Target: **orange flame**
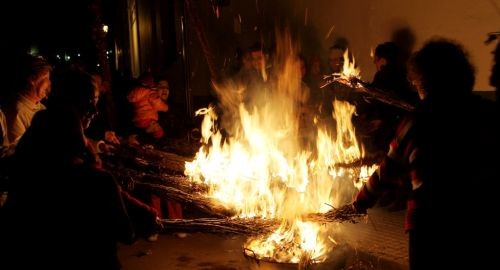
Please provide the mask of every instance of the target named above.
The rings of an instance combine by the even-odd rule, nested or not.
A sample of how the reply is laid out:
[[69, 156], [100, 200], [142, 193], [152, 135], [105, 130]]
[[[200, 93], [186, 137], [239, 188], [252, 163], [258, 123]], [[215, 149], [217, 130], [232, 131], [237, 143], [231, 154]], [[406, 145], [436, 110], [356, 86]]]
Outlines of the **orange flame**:
[[[297, 262], [305, 253], [318, 260], [324, 260], [328, 251], [323, 230], [318, 224], [300, 221], [303, 214], [324, 212], [351, 202], [353, 196], [359, 187], [360, 168], [335, 168], [336, 163], [349, 163], [362, 157], [363, 149], [356, 140], [354, 127], [350, 121], [356, 107], [346, 102], [334, 101], [334, 109], [333, 117], [336, 123], [336, 134], [332, 135], [321, 129], [317, 129], [316, 149], [303, 149], [298, 118], [300, 99], [304, 97], [297, 49], [289, 33], [278, 34], [276, 59], [273, 64], [274, 69], [273, 80], [267, 84], [273, 90], [253, 89], [230, 82], [215, 87], [221, 102], [220, 107], [229, 113], [218, 119], [213, 108], [200, 109], [197, 113], [205, 115], [202, 124], [203, 144], [210, 143], [210, 147], [201, 147], [193, 162], [187, 162], [185, 173], [191, 180], [206, 183], [210, 188], [207, 196], [214, 198], [235, 209], [239, 217], [281, 218], [283, 222], [279, 229], [271, 235], [250, 240], [246, 245], [261, 258], [269, 258], [281, 262]], [[263, 102], [250, 107], [242, 102], [242, 96], [251, 91], [256, 95], [265, 94]], [[354, 64], [344, 63], [345, 74], [359, 74], [359, 70], [354, 68]], [[215, 125], [216, 120], [221, 120], [221, 125], [230, 135], [225, 139]], [[279, 246], [286, 242], [290, 250], [280, 250]], [[365, 168], [363, 172], [368, 173], [371, 169]]]

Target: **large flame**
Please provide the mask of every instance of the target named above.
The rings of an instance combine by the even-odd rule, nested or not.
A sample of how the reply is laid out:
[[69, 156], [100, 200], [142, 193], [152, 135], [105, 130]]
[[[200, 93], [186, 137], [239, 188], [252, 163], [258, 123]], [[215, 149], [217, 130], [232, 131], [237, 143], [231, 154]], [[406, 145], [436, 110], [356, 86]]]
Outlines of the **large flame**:
[[360, 78], [360, 69], [356, 66], [354, 57], [352, 57], [352, 61], [350, 61], [348, 48], [346, 50], [343, 56], [344, 60], [343, 65], [342, 76], [346, 78], [351, 78], [355, 77], [356, 78]]
[[245, 251], [249, 256], [253, 256], [252, 252], [258, 251], [259, 255], [259, 259], [263, 259], [280, 262], [294, 263], [298, 263], [302, 260], [306, 259], [309, 261], [321, 261], [325, 259], [324, 255], [328, 246], [325, 242], [324, 238], [320, 238], [322, 228], [311, 222], [304, 222], [297, 218], [294, 222], [283, 222], [277, 230], [269, 235], [254, 238], [247, 241]]
[[[191, 180], [205, 183], [210, 187], [207, 196], [217, 199], [235, 210], [240, 217], [281, 218], [283, 222], [279, 229], [269, 236], [249, 240], [247, 246], [261, 258], [269, 258], [281, 262], [296, 262], [306, 254], [316, 260], [323, 260], [328, 249], [318, 224], [301, 221], [301, 217], [308, 213], [326, 212], [332, 208], [349, 203], [359, 186], [360, 168], [336, 168], [337, 163], [349, 163], [362, 158], [363, 152], [356, 139], [354, 126], [350, 120], [356, 108], [346, 102], [334, 101], [335, 135], [323, 129], [317, 129], [315, 150], [304, 147], [304, 137], [300, 130], [299, 118], [305, 89], [301, 83], [300, 63], [297, 53], [297, 49], [288, 33], [281, 33], [277, 40], [277, 52], [268, 81], [264, 84], [257, 84], [257, 89], [231, 82], [215, 86], [223, 110], [222, 119], [217, 119], [214, 108], [206, 108], [196, 112], [204, 115], [202, 130], [203, 142], [207, 145], [201, 148], [192, 162], [187, 162], [185, 173]], [[250, 93], [253, 102], [243, 102]], [[286, 243], [287, 250], [278, 248]], [[219, 124], [225, 131], [223, 136], [219, 128]]]

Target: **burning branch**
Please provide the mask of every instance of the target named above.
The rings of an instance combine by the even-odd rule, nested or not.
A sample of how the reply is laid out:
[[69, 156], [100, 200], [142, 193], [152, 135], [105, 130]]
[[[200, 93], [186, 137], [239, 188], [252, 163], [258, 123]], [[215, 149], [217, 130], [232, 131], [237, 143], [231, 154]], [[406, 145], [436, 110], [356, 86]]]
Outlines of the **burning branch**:
[[412, 111], [414, 108], [414, 106], [402, 100], [395, 98], [386, 92], [371, 86], [357, 77], [354, 76], [348, 77], [340, 73], [334, 73], [330, 75], [326, 75], [322, 78], [326, 81], [319, 88], [323, 88], [333, 83], [339, 83], [347, 86], [352, 88], [357, 91], [368, 95], [383, 103], [408, 111]]
[[378, 164], [381, 160], [381, 157], [377, 156], [371, 156], [369, 157], [363, 157], [348, 163], [336, 163], [335, 162], [334, 167], [339, 168], [344, 168], [349, 169], [353, 168], [354, 169], [359, 168], [364, 165], [368, 165], [370, 166], [374, 164]]

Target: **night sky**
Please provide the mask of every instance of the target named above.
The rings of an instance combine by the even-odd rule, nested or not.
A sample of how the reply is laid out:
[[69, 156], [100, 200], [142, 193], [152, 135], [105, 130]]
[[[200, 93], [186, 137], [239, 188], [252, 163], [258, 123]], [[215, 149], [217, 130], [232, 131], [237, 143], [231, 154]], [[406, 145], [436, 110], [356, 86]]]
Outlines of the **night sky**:
[[[3, 84], [0, 88], [0, 101], [8, 95], [11, 88], [12, 79], [15, 75], [16, 66], [22, 56], [28, 53], [45, 57], [55, 67], [64, 65], [77, 61], [89, 67], [95, 66], [97, 62], [96, 47], [91, 37], [91, 27], [92, 17], [88, 7], [90, 2], [100, 0], [13, 0], [15, 1], [2, 3], [0, 21], [1, 32], [0, 48], [2, 52], [0, 70], [0, 80]], [[104, 11], [103, 20], [107, 23], [111, 17], [108, 12]], [[102, 0], [106, 6], [112, 7], [112, 0]]]
[[[16, 0], [7, 4], [2, 8], [3, 12], [2, 24], [4, 40], [2, 47], [3, 51], [8, 50], [17, 53], [28, 51], [32, 48], [37, 48], [40, 54], [44, 55], [50, 58], [57, 54], [65, 53], [72, 54], [81, 53], [81, 55], [90, 54], [94, 46], [91, 37], [91, 31], [90, 27], [93, 17], [88, 8], [90, 2], [96, 0], [68, 0], [64, 1], [58, 0]], [[103, 20], [109, 21], [109, 9], [104, 8]], [[102, 0], [105, 6], [110, 4], [111, 0]], [[6, 19], [6, 13], [10, 18]]]

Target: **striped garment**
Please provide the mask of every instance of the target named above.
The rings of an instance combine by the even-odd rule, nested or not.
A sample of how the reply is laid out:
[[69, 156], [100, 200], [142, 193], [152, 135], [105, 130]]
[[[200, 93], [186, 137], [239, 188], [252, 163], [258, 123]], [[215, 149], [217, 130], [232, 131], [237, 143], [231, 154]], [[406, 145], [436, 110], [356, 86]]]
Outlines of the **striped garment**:
[[[354, 205], [360, 212], [364, 212], [368, 208], [373, 207], [379, 198], [387, 191], [391, 189], [396, 188], [401, 181], [411, 180], [414, 193], [422, 184], [418, 176], [418, 171], [415, 165], [418, 155], [418, 150], [414, 142], [415, 132], [413, 117], [408, 117], [403, 119], [398, 128], [395, 136], [390, 145], [388, 153], [375, 172], [371, 176], [367, 182], [362, 188], [358, 194]], [[414, 227], [414, 215], [417, 205], [411, 194], [407, 204], [407, 212], [405, 224], [405, 229], [408, 230]], [[406, 177], [409, 173], [410, 177]]]

